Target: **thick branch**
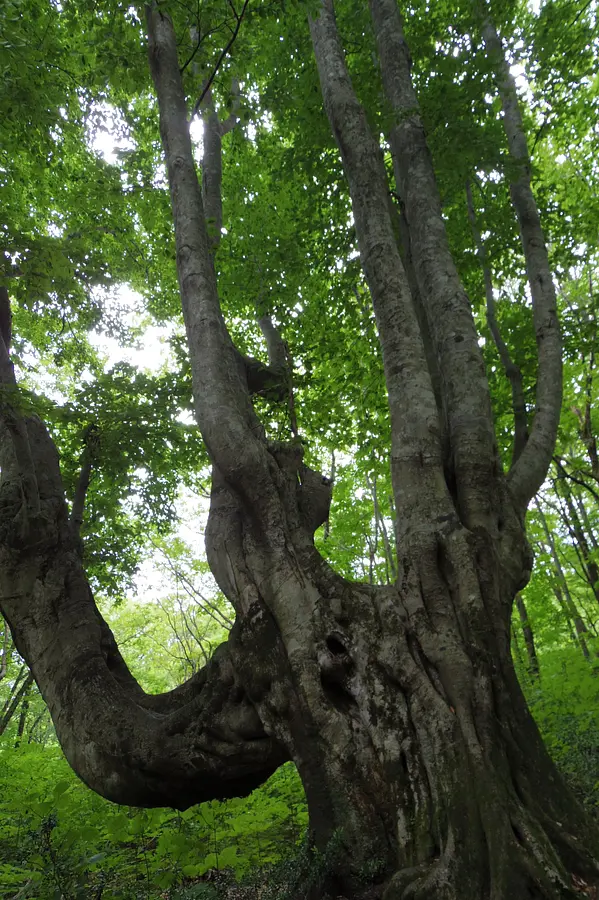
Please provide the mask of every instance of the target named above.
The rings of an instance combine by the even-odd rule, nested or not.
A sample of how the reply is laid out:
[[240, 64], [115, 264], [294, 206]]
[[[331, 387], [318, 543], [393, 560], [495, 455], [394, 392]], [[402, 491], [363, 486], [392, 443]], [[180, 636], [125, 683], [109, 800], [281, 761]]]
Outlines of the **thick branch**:
[[12, 339], [12, 316], [8, 291], [6, 287], [0, 285], [0, 337], [5, 347], [7, 353], [9, 353]]
[[288, 390], [288, 380], [286, 371], [276, 370], [257, 359], [243, 354], [236, 350], [238, 359], [244, 370], [249, 392], [252, 396], [256, 395], [277, 401], [285, 400]]
[[222, 145], [220, 124], [210, 90], [206, 95], [204, 107], [202, 111], [203, 133], [202, 178], [202, 196], [210, 245], [214, 252], [220, 243], [222, 227]]
[[491, 272], [484, 244], [477, 221], [470, 181], [466, 181], [466, 189], [468, 212], [477, 253], [482, 269], [485, 290], [487, 323], [498, 352], [504, 371], [511, 385], [512, 397], [512, 406], [514, 417], [514, 444], [512, 454], [512, 467], [520, 456], [528, 439], [528, 421], [523, 388], [523, 379], [521, 370], [513, 361], [508, 347], [503, 338], [497, 321], [494, 295]]
[[[405, 204], [397, 191], [390, 194], [390, 206], [393, 228], [408, 282], [421, 333], [429, 371], [441, 421], [445, 426], [445, 413], [441, 373], [437, 353], [433, 341], [427, 313], [422, 300], [415, 269], [409, 229], [405, 213]], [[447, 437], [444, 433], [444, 448]], [[395, 184], [398, 190], [400, 185]]]
[[453, 456], [460, 509], [465, 524], [488, 526], [487, 513], [495, 454], [491, 407], [487, 379], [469, 301], [461, 284], [449, 249], [435, 176], [411, 76], [411, 59], [404, 36], [396, 0], [369, 0], [380, 61], [384, 88], [395, 114], [395, 123], [390, 136], [399, 191], [404, 203], [416, 276], [441, 368], [446, 405], [450, 445]]
[[287, 368], [288, 360], [287, 348], [285, 342], [281, 336], [278, 329], [273, 323], [270, 315], [261, 315], [258, 319], [259, 326], [266, 342], [269, 362], [270, 367], [275, 370], [284, 370]]
[[386, 175], [380, 150], [370, 131], [365, 114], [353, 90], [337, 32], [332, 0], [323, 0], [319, 17], [310, 23], [312, 37], [326, 111], [340, 151], [349, 185], [361, 259], [371, 295], [379, 333], [390, 409], [392, 432], [392, 470], [395, 498], [402, 535], [398, 535], [398, 546], [408, 552], [412, 537], [409, 533], [414, 523], [434, 510], [452, 509], [442, 478], [441, 427], [419, 327], [391, 223]]
[[243, 626], [234, 626], [231, 639], [219, 648], [206, 667], [184, 685], [164, 695], [146, 695], [129, 672], [110, 631], [94, 605], [68, 519], [55, 448], [41, 422], [29, 420], [28, 431], [36, 465], [45, 531], [39, 531], [34, 542], [16, 551], [4, 543], [0, 548], [0, 608], [10, 625], [16, 647], [29, 664], [51, 714], [60, 743], [71, 766], [92, 789], [115, 802], [145, 806], [171, 805], [181, 809], [203, 800], [245, 794], [262, 782], [286, 757], [280, 746], [267, 736], [231, 662], [230, 647], [238, 638]]
[[19, 410], [22, 401], [17, 387], [13, 364], [9, 354], [12, 330], [9, 295], [5, 288], [0, 288], [0, 457], [2, 461], [2, 482], [0, 488], [0, 517], [6, 519], [10, 538], [17, 541], [25, 539], [39, 513], [38, 487], [26, 427]]
[[190, 353], [196, 417], [211, 456], [228, 482], [243, 493], [249, 502], [264, 510], [271, 503], [279, 507], [268, 471], [270, 463], [262, 430], [252, 406], [245, 376], [245, 368], [239, 364], [238, 356], [228, 332], [221, 312], [212, 257], [207, 234], [202, 199], [193, 158], [183, 87], [178, 65], [175, 35], [170, 19], [153, 4], [147, 7], [150, 67], [159, 102], [161, 135], [167, 163], [175, 230], [177, 265], [184, 317]]
[[547, 473], [553, 455], [561, 410], [562, 390], [562, 367], [561, 346], [556, 297], [544, 237], [537, 206], [531, 186], [531, 172], [529, 152], [515, 83], [497, 31], [491, 18], [486, 0], [475, 0], [475, 10], [480, 19], [482, 34], [489, 57], [492, 62], [503, 111], [503, 124], [507, 136], [509, 152], [516, 173], [510, 183], [511, 198], [519, 221], [521, 238], [532, 299], [533, 315], [538, 354], [538, 367], [536, 411], [527, 445], [509, 474], [511, 489], [520, 508], [524, 510], [541, 485]]

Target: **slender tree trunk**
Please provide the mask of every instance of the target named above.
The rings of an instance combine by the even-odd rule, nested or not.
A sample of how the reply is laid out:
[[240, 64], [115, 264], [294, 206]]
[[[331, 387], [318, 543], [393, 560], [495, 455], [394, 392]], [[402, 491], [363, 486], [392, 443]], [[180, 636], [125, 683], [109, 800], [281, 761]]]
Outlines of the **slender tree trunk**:
[[[580, 646], [572, 619], [560, 588], [558, 585], [553, 585], [553, 592], [564, 616], [572, 642]], [[587, 651], [587, 659], [588, 657], [588, 649]]]
[[555, 570], [559, 583], [555, 588], [557, 597], [562, 603], [574, 625], [578, 642], [582, 652], [586, 659], [590, 659], [591, 655], [589, 651], [586, 639], [589, 630], [581, 615], [571, 594], [569, 587], [559, 556], [555, 542], [545, 515], [538, 500], [536, 506], [545, 535], [546, 545], [550, 550], [553, 560]]
[[33, 676], [28, 688], [24, 694], [22, 700], [15, 742], [15, 749], [20, 745], [24, 732], [29, 709], [31, 689], [33, 686]]
[[521, 594], [517, 592], [515, 600], [521, 623], [528, 659], [528, 671], [532, 678], [537, 678], [539, 675], [539, 665], [535, 645], [533, 631], [528, 616], [525, 604]]
[[502, 336], [496, 316], [496, 309], [491, 270], [487, 257], [485, 246], [479, 230], [470, 181], [466, 187], [468, 211], [477, 254], [482, 270], [485, 290], [487, 323], [499, 355], [504, 372], [510, 383], [512, 396], [512, 406], [514, 418], [514, 442], [512, 454], [512, 467], [517, 462], [523, 451], [528, 439], [528, 417], [526, 407], [521, 368], [514, 363], [509, 349]]
[[28, 673], [14, 693], [10, 701], [7, 705], [0, 720], [0, 737], [5, 732], [20, 704], [26, 696], [32, 685], [33, 681], [33, 675]]
[[584, 529], [587, 536], [594, 551], [599, 553], [599, 544], [596, 538], [594, 529], [589, 519], [587, 509], [582, 497], [578, 492], [575, 495], [576, 502], [580, 515], [581, 519], [584, 524]]
[[[578, 549], [584, 575], [597, 602], [599, 603], [599, 567], [591, 551], [588, 539], [573, 501], [572, 494], [566, 480], [562, 465], [558, 463], [558, 478], [556, 484], [556, 492], [562, 496], [566, 504], [567, 516], [565, 509], [563, 513], [567, 527]], [[558, 491], [558, 484], [561, 489]]]

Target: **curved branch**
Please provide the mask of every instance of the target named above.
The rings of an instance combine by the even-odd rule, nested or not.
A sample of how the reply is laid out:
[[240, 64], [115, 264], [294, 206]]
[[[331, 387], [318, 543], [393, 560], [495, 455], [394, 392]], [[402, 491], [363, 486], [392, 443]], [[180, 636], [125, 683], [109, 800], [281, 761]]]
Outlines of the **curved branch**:
[[182, 809], [202, 800], [248, 794], [288, 758], [282, 747], [267, 735], [231, 661], [231, 649], [242, 637], [243, 625], [235, 625], [230, 640], [219, 647], [210, 662], [194, 677], [170, 693], [154, 696], [145, 693], [129, 672], [110, 631], [95, 606], [68, 519], [56, 451], [40, 420], [29, 419], [26, 424], [40, 487], [41, 525], [33, 539], [16, 550], [5, 542], [0, 547], [0, 608], [10, 625], [15, 645], [28, 663], [51, 714], [60, 743], [71, 766], [92, 789], [115, 802], [143, 806], [174, 806]]
[[512, 466], [516, 463], [522, 452], [528, 439], [528, 420], [524, 395], [522, 373], [518, 365], [513, 362], [509, 349], [502, 336], [496, 317], [496, 309], [491, 272], [485, 248], [478, 225], [470, 181], [466, 181], [466, 191], [468, 212], [476, 250], [482, 269], [485, 290], [487, 323], [500, 358], [506, 376], [510, 382], [512, 394], [512, 407], [514, 418], [514, 444], [512, 454]]
[[536, 411], [528, 441], [521, 455], [515, 462], [508, 476], [511, 490], [520, 508], [524, 510], [541, 485], [547, 473], [553, 455], [561, 411], [562, 391], [562, 370], [561, 343], [555, 290], [538, 209], [531, 186], [531, 168], [526, 136], [515, 83], [496, 28], [491, 18], [486, 0], [476, 0], [475, 9], [481, 23], [481, 30], [486, 49], [492, 62], [503, 112], [503, 123], [508, 142], [509, 153], [517, 173], [510, 183], [510, 193], [520, 226], [521, 239], [531, 293], [538, 357]]

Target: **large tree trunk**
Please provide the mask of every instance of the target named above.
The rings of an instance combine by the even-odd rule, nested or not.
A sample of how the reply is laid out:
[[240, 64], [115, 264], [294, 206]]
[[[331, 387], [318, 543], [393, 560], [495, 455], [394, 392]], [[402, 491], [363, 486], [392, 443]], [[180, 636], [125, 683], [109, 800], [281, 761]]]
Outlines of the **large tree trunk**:
[[[158, 99], [174, 216], [178, 272], [191, 361], [196, 416], [214, 466], [206, 547], [211, 568], [238, 615], [229, 639], [200, 673], [172, 694], [148, 698], [131, 677], [94, 605], [81, 568], [76, 523], [68, 521], [56, 455], [40, 422], [20, 416], [15, 401], [2, 407], [0, 528], [4, 528], [0, 574], [0, 603], [53, 715], [59, 737], [72, 766], [95, 790], [122, 803], [185, 806], [202, 799], [247, 792], [285, 759], [294, 759], [307, 792], [312, 840], [322, 850], [338, 835], [329, 886], [351, 898], [372, 889], [389, 900], [503, 900], [575, 898], [574, 879], [599, 884], [599, 837], [549, 760], [515, 677], [509, 642], [512, 601], [530, 572], [530, 552], [523, 529], [525, 502], [540, 473], [521, 466], [517, 492], [512, 494], [497, 457], [485, 374], [469, 305], [448, 252], [420, 120], [406, 123], [405, 139], [415, 135], [410, 154], [399, 149], [415, 180], [405, 191], [415, 275], [429, 328], [423, 332], [394, 237], [383, 161], [348, 77], [330, 0], [311, 27], [325, 104], [349, 182], [362, 262], [377, 318], [391, 413], [393, 502], [397, 513], [398, 581], [390, 586], [352, 584], [336, 574], [314, 549], [313, 533], [326, 520], [331, 485], [303, 463], [301, 443], [268, 443], [251, 402], [251, 371], [232, 343], [221, 312], [201, 193], [194, 162], [172, 22], [154, 5], [148, 8], [150, 65]], [[7, 397], [15, 387], [5, 341], [0, 341], [0, 372]], [[374, 26], [389, 14], [389, 4], [372, 1]], [[430, 366], [435, 357], [441, 374], [442, 410]], [[552, 438], [542, 421], [544, 443]]]

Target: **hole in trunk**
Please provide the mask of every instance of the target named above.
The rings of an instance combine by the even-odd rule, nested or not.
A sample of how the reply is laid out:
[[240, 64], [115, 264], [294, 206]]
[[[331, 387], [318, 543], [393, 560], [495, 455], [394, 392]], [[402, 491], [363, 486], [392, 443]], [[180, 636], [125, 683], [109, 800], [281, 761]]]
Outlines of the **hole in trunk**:
[[336, 656], [343, 655], [347, 655], [347, 649], [338, 637], [334, 635], [329, 635], [326, 639], [326, 644], [328, 649], [332, 654]]
[[339, 712], [346, 713], [356, 706], [356, 702], [351, 694], [349, 694], [341, 684], [326, 677], [326, 674], [321, 674], [321, 684], [326, 698]]

